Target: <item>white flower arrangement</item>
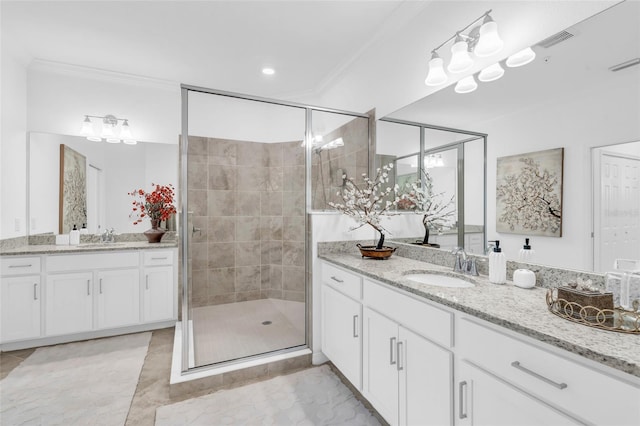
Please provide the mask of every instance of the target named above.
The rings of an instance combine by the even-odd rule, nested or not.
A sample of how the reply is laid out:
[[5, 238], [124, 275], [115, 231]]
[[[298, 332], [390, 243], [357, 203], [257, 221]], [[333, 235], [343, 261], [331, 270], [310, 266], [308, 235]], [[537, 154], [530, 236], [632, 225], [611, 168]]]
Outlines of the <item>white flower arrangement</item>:
[[414, 210], [415, 213], [423, 215], [423, 224], [425, 228], [425, 236], [422, 244], [428, 244], [429, 233], [430, 229], [439, 232], [451, 226], [451, 221], [455, 215], [455, 208], [449, 206], [453, 204], [455, 195], [450, 198], [447, 202], [444, 196], [444, 192], [434, 194], [432, 177], [423, 169], [424, 185], [419, 181], [407, 185], [409, 192], [402, 195], [402, 200], [408, 200], [408, 208]]
[[[370, 180], [365, 173], [361, 174], [364, 182], [362, 188], [357, 185], [352, 177], [350, 178], [345, 174], [342, 176], [345, 181], [343, 190], [336, 193], [343, 199], [344, 204], [329, 202], [328, 204], [340, 212], [353, 218], [358, 224], [349, 230], [354, 230], [366, 225], [370, 226], [380, 233], [380, 238], [375, 248], [382, 249], [384, 241], [384, 232], [387, 232], [381, 224], [381, 218], [384, 216], [391, 216], [395, 214], [390, 211], [391, 208], [395, 207], [400, 199], [397, 195], [398, 185], [391, 187], [387, 186], [383, 191], [382, 186], [389, 181], [389, 173], [393, 168], [393, 163], [389, 164], [377, 169], [375, 178]], [[388, 199], [393, 192], [392, 201]]]

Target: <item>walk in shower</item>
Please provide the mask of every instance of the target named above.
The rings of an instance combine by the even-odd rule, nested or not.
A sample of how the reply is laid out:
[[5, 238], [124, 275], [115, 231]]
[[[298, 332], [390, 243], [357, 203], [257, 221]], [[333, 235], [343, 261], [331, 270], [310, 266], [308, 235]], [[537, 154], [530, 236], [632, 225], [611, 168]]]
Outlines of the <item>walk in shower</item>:
[[[261, 359], [271, 355], [293, 353], [307, 348], [310, 341], [310, 305], [307, 215], [313, 205], [322, 206], [338, 181], [335, 166], [322, 181], [312, 177], [314, 170], [318, 173], [322, 158], [340, 165], [340, 177], [343, 172], [356, 173], [358, 163], [366, 173], [368, 165], [368, 116], [188, 86], [182, 86], [183, 125], [181, 143], [181, 265], [181, 290], [182, 373]], [[354, 139], [364, 140], [365, 151], [356, 155], [364, 143], [354, 143]], [[326, 129], [322, 136], [317, 128]], [[329, 149], [336, 154], [329, 157]]]

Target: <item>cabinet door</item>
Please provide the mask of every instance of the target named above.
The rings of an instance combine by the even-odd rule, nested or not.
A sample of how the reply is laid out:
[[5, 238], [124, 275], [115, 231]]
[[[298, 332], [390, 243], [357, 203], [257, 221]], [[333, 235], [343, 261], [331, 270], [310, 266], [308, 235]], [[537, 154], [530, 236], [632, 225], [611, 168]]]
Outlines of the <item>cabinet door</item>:
[[46, 277], [46, 315], [45, 330], [47, 335], [67, 334], [92, 330], [93, 326], [92, 322], [93, 308], [93, 272], [84, 272], [83, 273], [61, 274], [51, 274]]
[[365, 307], [363, 316], [364, 358], [363, 365], [364, 381], [363, 394], [383, 417], [392, 425], [398, 424], [398, 369], [402, 368], [402, 364], [398, 364], [398, 325], [393, 321]]
[[362, 373], [361, 364], [361, 335], [360, 330], [361, 304], [351, 299], [328, 286], [322, 285], [321, 313], [322, 319], [322, 351], [357, 389], [362, 389], [361, 377]]
[[143, 298], [143, 322], [150, 322], [164, 320], [174, 319], [174, 291], [173, 266], [167, 266], [165, 267], [149, 267], [144, 269], [144, 281], [142, 290]]
[[116, 270], [98, 271], [97, 276], [98, 281], [96, 290], [97, 300], [97, 328], [111, 328], [136, 324], [140, 323], [140, 306], [139, 299], [140, 295], [139, 284], [139, 269], [124, 269], [122, 270]]
[[400, 374], [399, 421], [401, 425], [452, 425], [453, 399], [452, 385], [453, 379], [452, 356], [451, 352], [436, 345], [423, 337], [400, 326], [399, 331], [399, 343], [400, 347], [398, 359]]
[[2, 282], [0, 295], [1, 301], [1, 318], [0, 341], [4, 342], [9, 341], [40, 337], [41, 298], [40, 275], [33, 276], [2, 278]]
[[460, 367], [460, 374], [458, 382], [458, 408], [457, 412], [458, 424], [478, 426], [498, 426], [502, 425], [509, 426], [517, 425], [521, 426], [550, 425], [558, 426], [582, 424], [490, 374], [470, 364], [463, 361]]

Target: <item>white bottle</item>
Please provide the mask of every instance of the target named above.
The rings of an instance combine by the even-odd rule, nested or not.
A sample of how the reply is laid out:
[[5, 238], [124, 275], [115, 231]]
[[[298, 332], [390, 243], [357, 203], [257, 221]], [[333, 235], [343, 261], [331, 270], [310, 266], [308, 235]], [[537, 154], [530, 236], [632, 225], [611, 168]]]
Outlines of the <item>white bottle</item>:
[[520, 262], [529, 263], [533, 262], [533, 259], [535, 252], [531, 247], [529, 244], [529, 238], [525, 238], [525, 244], [521, 250], [520, 248], [519, 255], [519, 260]]
[[496, 284], [502, 284], [506, 283], [506, 258], [499, 246], [499, 240], [495, 240], [495, 246], [489, 256], [489, 282]]
[[72, 245], [79, 245], [80, 241], [80, 231], [78, 230], [76, 225], [74, 224], [73, 228], [70, 232], [69, 237], [69, 244]]
[[88, 230], [86, 226], [87, 225], [83, 223], [82, 228], [80, 230], [80, 234], [82, 235], [86, 235], [88, 234]]

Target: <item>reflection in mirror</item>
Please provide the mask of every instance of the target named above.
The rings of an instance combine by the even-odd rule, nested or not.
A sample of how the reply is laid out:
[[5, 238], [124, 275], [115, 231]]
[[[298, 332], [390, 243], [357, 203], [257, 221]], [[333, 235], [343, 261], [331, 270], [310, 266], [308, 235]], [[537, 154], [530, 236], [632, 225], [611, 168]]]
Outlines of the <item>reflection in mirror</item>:
[[[135, 145], [115, 144], [88, 141], [84, 137], [32, 132], [29, 135], [28, 165], [29, 169], [29, 234], [59, 233], [60, 173], [60, 146], [62, 145], [85, 158], [86, 190], [86, 225], [89, 233], [96, 233], [107, 228], [115, 228], [117, 233], [142, 232], [147, 228], [134, 225], [129, 216], [131, 212], [131, 197], [127, 194], [135, 188], [150, 189], [152, 183], [177, 185], [178, 145], [151, 143], [139, 143]], [[68, 233], [72, 228], [74, 223], [65, 223], [62, 233]], [[77, 228], [81, 229], [82, 223], [76, 223]], [[67, 192], [75, 192], [66, 187]]]
[[[596, 175], [592, 173], [591, 149], [640, 140], [640, 67], [634, 59], [640, 57], [640, 2], [625, 1], [567, 29], [563, 37], [550, 37], [556, 42], [542, 42], [533, 46], [537, 59], [525, 67], [511, 69], [499, 80], [480, 84], [474, 93], [456, 94], [452, 85], [391, 114], [394, 119], [421, 122], [427, 117], [430, 124], [456, 128], [466, 128], [487, 134], [487, 188], [486, 192], [487, 232], [489, 239], [499, 239], [508, 259], [515, 261], [527, 235], [496, 232], [496, 170], [498, 158], [549, 149], [564, 148], [563, 208], [564, 216], [562, 237], [533, 237], [530, 242], [535, 252], [534, 262], [549, 266], [585, 270], [607, 271], [613, 268], [612, 258], [638, 256], [628, 249], [613, 251], [614, 244], [601, 246], [598, 241], [605, 238], [604, 231], [595, 226], [594, 203], [590, 182]], [[640, 214], [637, 206], [632, 216], [632, 230], [640, 229]], [[629, 244], [639, 248], [638, 231], [634, 231]], [[475, 180], [465, 179], [465, 196], [475, 190], [466, 186]], [[625, 67], [615, 67], [623, 63], [637, 64]], [[602, 182], [598, 181], [593, 184], [599, 188]], [[465, 159], [474, 154], [465, 152]]]
[[399, 187], [400, 202], [398, 208], [399, 212], [408, 211], [420, 215], [422, 220], [415, 223], [409, 232], [417, 236], [406, 241], [416, 244], [449, 249], [459, 246], [471, 253], [483, 253], [485, 244], [484, 227], [484, 175], [485, 171], [484, 150], [485, 144], [484, 135], [454, 129], [438, 128], [419, 123], [382, 119], [377, 122], [376, 165], [395, 162], [395, 180]]

